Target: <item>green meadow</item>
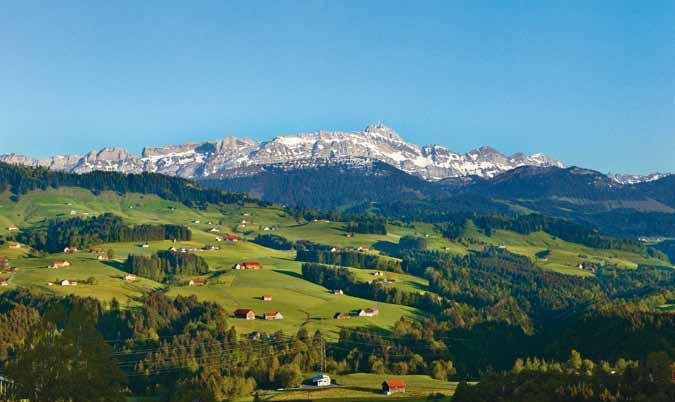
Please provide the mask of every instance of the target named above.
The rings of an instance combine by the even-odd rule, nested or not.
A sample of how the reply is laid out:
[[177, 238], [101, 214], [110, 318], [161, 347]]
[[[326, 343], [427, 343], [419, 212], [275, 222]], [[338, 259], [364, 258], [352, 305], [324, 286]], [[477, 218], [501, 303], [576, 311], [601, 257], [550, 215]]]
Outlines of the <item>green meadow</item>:
[[[432, 224], [390, 224], [386, 235], [371, 235], [359, 234], [349, 237], [343, 229], [344, 223], [324, 221], [298, 222], [281, 208], [250, 205], [211, 206], [205, 210], [191, 209], [182, 204], [165, 200], [153, 195], [104, 193], [97, 195], [79, 188], [61, 188], [30, 192], [22, 196], [18, 202], [10, 202], [8, 194], [0, 195], [0, 229], [5, 235], [9, 226], [27, 229], [43, 225], [47, 219], [91, 216], [107, 212], [119, 215], [128, 223], [169, 223], [189, 225], [193, 235], [191, 241], [174, 243], [169, 241], [149, 242], [147, 249], [133, 243], [115, 243], [96, 245], [101, 249], [114, 251], [113, 261], [98, 261], [96, 255], [83, 251], [73, 254], [36, 255], [25, 248], [9, 249], [7, 244], [0, 246], [0, 255], [7, 257], [17, 269], [15, 273], [1, 273], [0, 278], [9, 282], [0, 291], [23, 287], [50, 294], [90, 296], [106, 301], [116, 298], [124, 306], [133, 306], [142, 295], [154, 289], [162, 289], [172, 296], [191, 296], [218, 303], [231, 312], [238, 308], [250, 308], [260, 315], [268, 311], [280, 311], [285, 319], [273, 321], [230, 319], [240, 332], [281, 330], [291, 334], [302, 326], [311, 331], [319, 329], [334, 338], [342, 327], [367, 327], [386, 332], [399, 318], [421, 316], [421, 312], [410, 307], [374, 302], [345, 295], [333, 295], [330, 290], [303, 280], [293, 251], [281, 251], [259, 246], [251, 241], [258, 233], [274, 233], [294, 241], [305, 240], [341, 247], [362, 247], [373, 253], [383, 246], [396, 244], [402, 235], [425, 236], [429, 248], [460, 256], [488, 245], [506, 247], [509, 251], [527, 256], [544, 268], [568, 274], [593, 275], [576, 267], [583, 261], [602, 262], [633, 269], [640, 263], [663, 265], [661, 261], [622, 251], [595, 249], [564, 241], [542, 232], [525, 235], [498, 230], [489, 238], [470, 223], [461, 241], [451, 241], [442, 237]], [[128, 254], [148, 255], [173, 246], [196, 248], [209, 264], [211, 272], [203, 277], [206, 281], [205, 286], [187, 286], [188, 278], [178, 278], [173, 284], [164, 284], [141, 278], [133, 282], [125, 282], [122, 265]], [[376, 277], [373, 270], [350, 268], [361, 282], [388, 279], [387, 285], [411, 292], [429, 292], [426, 279], [404, 274], [386, 273], [383, 277]], [[380, 311], [380, 316], [369, 318], [353, 317], [347, 320], [334, 320], [334, 314], [377, 306]], [[264, 267], [259, 271], [240, 271], [231, 269], [233, 265], [243, 261], [259, 261]], [[46, 269], [53, 260], [67, 259], [72, 266], [58, 269]], [[217, 241], [218, 236], [235, 233], [243, 239], [236, 242]], [[61, 286], [56, 282], [65, 279], [78, 281], [78, 286]], [[546, 259], [538, 259], [535, 254], [544, 250], [551, 250]], [[200, 250], [204, 245], [217, 245], [221, 249], [212, 251]], [[272, 296], [272, 301], [262, 301], [263, 294]]]

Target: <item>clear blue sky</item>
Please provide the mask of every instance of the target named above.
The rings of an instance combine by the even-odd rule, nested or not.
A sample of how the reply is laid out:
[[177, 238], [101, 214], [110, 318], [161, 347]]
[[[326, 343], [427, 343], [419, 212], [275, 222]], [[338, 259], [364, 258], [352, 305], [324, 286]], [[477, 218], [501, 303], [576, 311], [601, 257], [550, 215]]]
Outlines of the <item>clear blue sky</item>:
[[632, 172], [675, 171], [675, 1], [521, 1], [517, 2], [316, 1], [213, 2], [121, 1], [41, 2], [0, 0], [0, 153], [15, 152], [37, 156], [83, 152], [115, 144], [139, 153], [142, 146], [215, 139], [231, 134], [266, 140], [276, 135], [321, 129], [356, 130], [377, 119], [395, 128], [405, 139], [422, 144], [438, 143], [461, 152], [486, 144], [505, 152], [545, 152], [566, 162], [605, 171]]

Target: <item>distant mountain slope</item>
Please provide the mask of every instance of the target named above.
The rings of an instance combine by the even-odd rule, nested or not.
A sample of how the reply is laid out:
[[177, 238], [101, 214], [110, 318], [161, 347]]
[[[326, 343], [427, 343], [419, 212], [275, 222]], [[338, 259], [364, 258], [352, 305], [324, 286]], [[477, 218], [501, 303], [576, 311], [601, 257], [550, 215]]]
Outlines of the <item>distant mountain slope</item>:
[[189, 180], [157, 174], [124, 174], [113, 172], [105, 172], [97, 171], [84, 174], [77, 174], [54, 171], [44, 168], [36, 168], [5, 164], [0, 161], [0, 193], [7, 192], [11, 193], [14, 201], [20, 200], [21, 195], [33, 190], [44, 190], [49, 188], [70, 187], [77, 187], [86, 189], [96, 193], [104, 191], [112, 191], [122, 194], [130, 193], [153, 194], [167, 200], [180, 202], [190, 207], [201, 207], [210, 204], [228, 204], [249, 202], [263, 204], [260, 200], [249, 198], [241, 194], [225, 193], [218, 190], [205, 188]]
[[306, 164], [321, 164], [328, 159], [337, 161], [355, 158], [368, 158], [386, 163], [408, 173], [430, 180], [473, 175], [484, 177], [491, 177], [519, 166], [563, 166], [563, 164], [542, 154], [527, 156], [521, 153], [506, 156], [489, 147], [482, 147], [464, 154], [456, 153], [438, 145], [421, 146], [406, 142], [391, 128], [378, 124], [353, 132], [325, 131], [274, 137], [271, 141], [257, 142], [249, 139], [229, 137], [222, 140], [162, 147], [146, 147], [140, 156], [132, 155], [124, 148], [106, 148], [99, 151], [92, 151], [84, 156], [72, 155], [38, 159], [12, 154], [0, 155], [0, 162], [44, 167], [76, 173], [84, 173], [96, 170], [135, 173], [149, 172], [189, 178], [226, 178], [246, 175], [262, 166], [301, 161]]
[[418, 177], [410, 175], [385, 163], [368, 159], [356, 158], [342, 161], [327, 160], [322, 163], [314, 162], [304, 166], [298, 161], [292, 164], [278, 164], [261, 167], [258, 173], [218, 180], [210, 179], [200, 181], [206, 186], [232, 192], [243, 192], [267, 201], [289, 205], [326, 209], [333, 209], [346, 206], [375, 202], [401, 201], [419, 201], [441, 196], [441, 189]]
[[327, 161], [321, 166], [313, 165], [302, 167], [297, 164], [282, 164], [270, 166], [246, 176], [204, 181], [204, 185], [231, 191], [244, 192], [268, 201], [279, 202], [289, 205], [328, 209], [349, 207], [353, 211], [375, 210], [384, 215], [402, 217], [442, 216], [447, 212], [467, 211], [487, 213], [521, 213], [536, 212], [551, 216], [562, 217], [585, 223], [616, 235], [633, 237], [644, 236], [675, 236], [675, 175], [637, 185], [624, 185], [601, 173], [576, 167], [565, 168], [549, 167], [520, 167], [492, 178], [468, 177], [429, 182], [380, 162], [373, 162], [367, 159], [355, 159], [348, 162]]

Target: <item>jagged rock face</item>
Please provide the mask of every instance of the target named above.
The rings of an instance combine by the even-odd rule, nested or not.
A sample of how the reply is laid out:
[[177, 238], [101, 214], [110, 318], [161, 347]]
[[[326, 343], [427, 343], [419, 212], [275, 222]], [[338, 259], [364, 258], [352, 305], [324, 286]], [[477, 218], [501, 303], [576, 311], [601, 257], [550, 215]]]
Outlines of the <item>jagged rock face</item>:
[[300, 163], [303, 167], [313, 163], [323, 164], [328, 160], [342, 160], [362, 158], [382, 161], [406, 172], [431, 180], [474, 175], [482, 177], [491, 177], [520, 166], [553, 166], [564, 167], [562, 163], [541, 154], [527, 156], [519, 153], [512, 156], [506, 156], [489, 147], [483, 147], [464, 154], [455, 153], [439, 145], [420, 146], [406, 142], [391, 128], [379, 124], [367, 126], [363, 131], [351, 132], [322, 131], [311, 133], [282, 136], [261, 143], [243, 138], [227, 137], [222, 140], [161, 147], [146, 147], [140, 156], [131, 155], [123, 148], [106, 148], [99, 151], [93, 151], [84, 156], [61, 156], [40, 160], [14, 155], [1, 155], [0, 161], [30, 165], [47, 166], [54, 169], [82, 173], [94, 170], [118, 171], [128, 173], [152, 172], [189, 178], [216, 178], [250, 174], [267, 165]]

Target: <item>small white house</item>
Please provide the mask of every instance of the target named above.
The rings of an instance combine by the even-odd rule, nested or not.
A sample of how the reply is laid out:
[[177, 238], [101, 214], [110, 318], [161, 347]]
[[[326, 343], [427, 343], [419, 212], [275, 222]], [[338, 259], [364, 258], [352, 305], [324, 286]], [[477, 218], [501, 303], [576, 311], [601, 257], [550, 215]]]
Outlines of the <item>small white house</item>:
[[316, 376], [314, 376], [311, 380], [312, 384], [315, 386], [319, 387], [330, 386], [331, 384], [331, 379], [328, 375], [324, 374], [320, 374]]

